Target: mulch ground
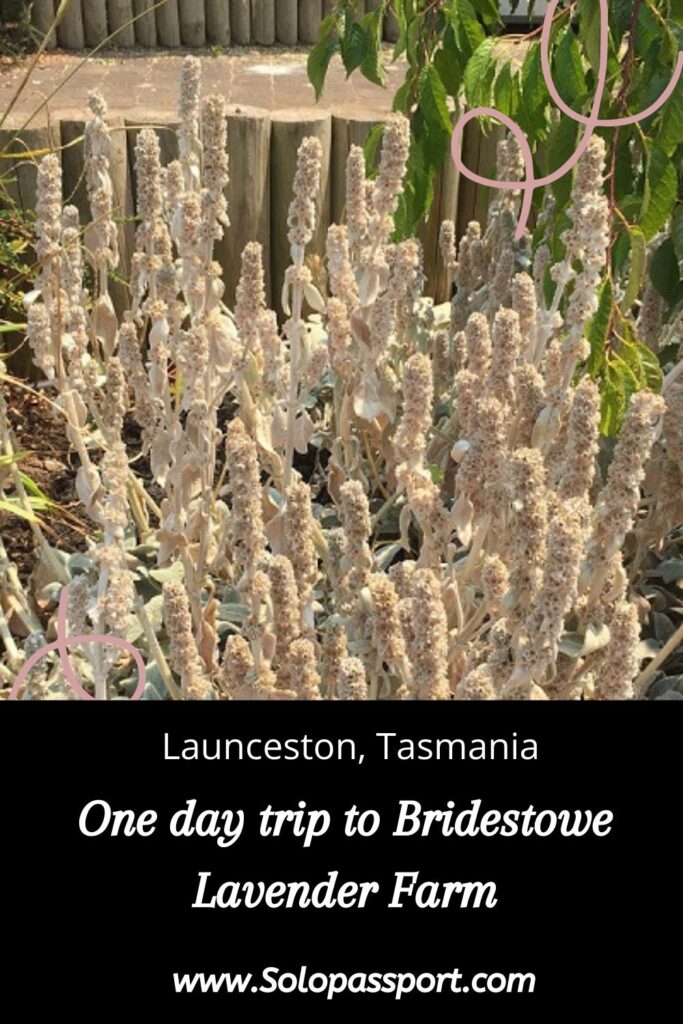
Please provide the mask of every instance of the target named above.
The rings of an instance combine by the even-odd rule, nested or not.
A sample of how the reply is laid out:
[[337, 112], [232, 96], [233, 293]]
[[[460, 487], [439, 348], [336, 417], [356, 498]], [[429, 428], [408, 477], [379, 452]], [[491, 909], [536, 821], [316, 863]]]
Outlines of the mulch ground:
[[[75, 491], [76, 465], [66, 437], [63, 422], [43, 395], [24, 382], [13, 383], [5, 382], [3, 386], [11, 426], [18, 451], [23, 454], [19, 464], [21, 469], [58, 508], [43, 517], [43, 528], [51, 544], [60, 550], [70, 552], [84, 549], [87, 523]], [[8, 517], [1, 522], [2, 535], [10, 557], [16, 563], [22, 581], [28, 579], [36, 560], [34, 539], [30, 524], [16, 517]]]

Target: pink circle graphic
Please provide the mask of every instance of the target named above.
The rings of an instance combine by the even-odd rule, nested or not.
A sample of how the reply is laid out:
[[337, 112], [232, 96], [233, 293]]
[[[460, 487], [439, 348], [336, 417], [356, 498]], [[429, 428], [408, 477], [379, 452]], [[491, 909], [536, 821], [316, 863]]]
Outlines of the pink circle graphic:
[[69, 636], [67, 630], [68, 587], [64, 587], [61, 592], [57, 617], [57, 637], [55, 641], [45, 645], [31, 655], [19, 671], [14, 681], [9, 700], [18, 700], [21, 687], [36, 664], [53, 651], [58, 652], [61, 665], [65, 678], [78, 697], [83, 700], [95, 700], [83, 687], [70, 661], [69, 648], [77, 644], [88, 644], [97, 643], [107, 646], [114, 646], [130, 654], [133, 658], [137, 667], [138, 682], [134, 693], [130, 700], [141, 700], [146, 682], [146, 668], [141, 654], [134, 646], [124, 639], [115, 636], [95, 633]]
[[[683, 72], [683, 52], [679, 52], [673, 75], [669, 84], [657, 101], [638, 114], [612, 119], [601, 119], [599, 115], [606, 84], [609, 47], [609, 12], [607, 0], [598, 0], [600, 7], [600, 44], [597, 88], [590, 115], [586, 116], [573, 111], [562, 99], [554, 84], [549, 57], [552, 23], [560, 0], [551, 0], [545, 16], [540, 44], [542, 71], [550, 95], [557, 107], [573, 120], [585, 126], [585, 131], [575, 151], [561, 167], [545, 177], [535, 178], [531, 148], [519, 125], [502, 113], [491, 108], [477, 107], [467, 112], [455, 125], [451, 145], [452, 158], [458, 171], [473, 182], [495, 189], [521, 191], [524, 195], [515, 237], [519, 241], [526, 229], [535, 190], [557, 181], [572, 169], [585, 152], [597, 127], [622, 127], [638, 123], [655, 113], [669, 99], [677, 85]], [[486, 178], [466, 167], [461, 158], [461, 141], [465, 126], [472, 120], [481, 116], [487, 116], [505, 125], [519, 143], [525, 166], [525, 178], [520, 181], [508, 181]]]

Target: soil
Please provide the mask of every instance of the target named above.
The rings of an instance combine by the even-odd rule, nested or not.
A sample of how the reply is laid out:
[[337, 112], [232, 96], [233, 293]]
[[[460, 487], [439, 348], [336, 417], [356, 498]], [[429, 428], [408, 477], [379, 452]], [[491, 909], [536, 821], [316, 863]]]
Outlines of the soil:
[[[43, 393], [35, 390], [29, 383], [20, 380], [16, 383], [4, 382], [3, 387], [8, 409], [9, 420], [17, 450], [25, 455], [20, 462], [20, 468], [58, 508], [43, 516], [43, 528], [51, 544], [63, 551], [70, 552], [85, 549], [88, 525], [75, 491], [76, 469], [62, 423]], [[30, 525], [17, 517], [7, 517], [1, 523], [2, 535], [10, 558], [16, 563], [21, 580], [27, 580], [36, 561], [34, 537]]]

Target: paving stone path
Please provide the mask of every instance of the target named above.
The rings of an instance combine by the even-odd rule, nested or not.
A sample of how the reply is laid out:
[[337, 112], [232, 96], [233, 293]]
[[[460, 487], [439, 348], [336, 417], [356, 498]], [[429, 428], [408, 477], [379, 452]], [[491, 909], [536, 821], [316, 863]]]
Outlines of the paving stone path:
[[[230, 104], [243, 104], [269, 111], [314, 108], [343, 113], [356, 113], [368, 120], [379, 120], [390, 111], [394, 92], [403, 79], [404, 67], [400, 62], [387, 68], [387, 89], [374, 85], [355, 72], [348, 80], [340, 61], [335, 60], [331, 66], [324, 95], [318, 105], [306, 71], [307, 50], [241, 49], [214, 56], [201, 54], [204, 94], [220, 92]], [[25, 118], [56, 89], [60, 82], [65, 82], [49, 102], [49, 110], [55, 115], [71, 112], [82, 112], [88, 91], [96, 87], [103, 93], [112, 112], [124, 112], [128, 117], [133, 109], [155, 110], [169, 114], [176, 110], [180, 67], [184, 55], [178, 52], [126, 51], [125, 55], [92, 58], [78, 69], [81, 58], [72, 54], [48, 54], [40, 59], [13, 113], [17, 117]], [[0, 110], [4, 110], [24, 74], [21, 66], [0, 65]]]

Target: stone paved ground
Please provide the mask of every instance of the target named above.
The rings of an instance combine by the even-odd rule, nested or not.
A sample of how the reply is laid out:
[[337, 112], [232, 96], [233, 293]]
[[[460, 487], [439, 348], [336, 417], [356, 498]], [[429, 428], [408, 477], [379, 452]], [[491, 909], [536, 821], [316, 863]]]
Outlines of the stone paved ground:
[[[82, 112], [87, 92], [95, 87], [101, 90], [112, 112], [129, 113], [135, 109], [171, 113], [176, 109], [179, 71], [183, 56], [180, 52], [126, 51], [125, 55], [92, 58], [74, 74], [81, 57], [62, 53], [48, 54], [40, 59], [13, 113], [12, 122], [16, 117], [23, 120], [63, 82], [62, 86], [49, 102], [48, 112], [54, 115], [70, 112]], [[307, 50], [234, 49], [215, 56], [202, 54], [204, 93], [221, 92], [230, 104], [242, 104], [271, 111], [316, 108], [314, 91], [307, 78], [306, 67]], [[327, 86], [319, 107], [341, 113], [351, 113], [368, 120], [380, 119], [389, 112], [394, 92], [403, 78], [404, 66], [398, 64], [387, 68], [387, 90], [374, 85], [355, 72], [348, 81], [340, 61], [336, 58], [330, 69]], [[22, 77], [22, 66], [0, 65], [0, 112], [5, 109]]]

